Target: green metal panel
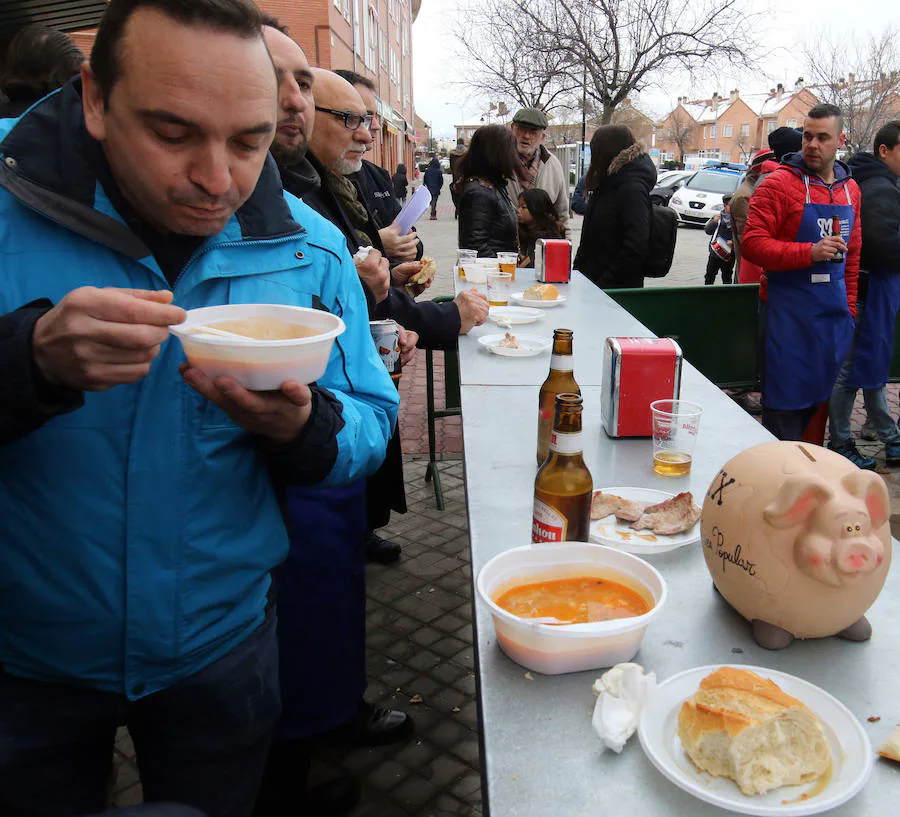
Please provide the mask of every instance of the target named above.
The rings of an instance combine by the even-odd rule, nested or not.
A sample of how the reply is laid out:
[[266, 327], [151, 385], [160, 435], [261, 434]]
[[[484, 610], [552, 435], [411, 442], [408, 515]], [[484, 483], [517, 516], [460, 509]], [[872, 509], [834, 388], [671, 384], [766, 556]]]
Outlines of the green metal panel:
[[713, 382], [722, 387], [756, 386], [757, 382], [757, 319], [758, 285], [731, 285], [726, 286], [624, 289], [606, 290], [607, 294], [643, 323], [654, 335], [674, 338], [681, 347], [685, 358]]

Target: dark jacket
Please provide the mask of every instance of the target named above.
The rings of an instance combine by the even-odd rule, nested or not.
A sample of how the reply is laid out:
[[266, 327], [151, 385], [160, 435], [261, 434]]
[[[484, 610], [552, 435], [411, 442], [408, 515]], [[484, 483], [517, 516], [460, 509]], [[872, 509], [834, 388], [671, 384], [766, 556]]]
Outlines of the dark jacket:
[[[419, 334], [419, 346], [423, 348], [455, 349], [460, 327], [459, 308], [452, 302], [437, 304], [429, 302], [416, 302], [401, 288], [392, 287], [388, 298], [376, 305], [367, 290], [367, 296], [370, 300], [370, 316], [374, 319], [394, 319], [403, 326]], [[306, 160], [290, 168], [282, 169], [282, 178], [285, 189], [301, 198], [307, 204], [337, 226], [347, 239], [348, 248], [353, 255], [358, 249], [357, 236], [349, 220], [335, 197], [325, 188], [319, 184], [319, 175], [324, 170], [313, 154], [308, 153]], [[383, 247], [370, 211], [371, 227], [365, 231], [371, 238], [376, 249], [383, 253]]]
[[571, 202], [572, 211], [583, 216], [586, 212], [587, 206], [587, 198], [585, 194], [585, 185], [586, 175], [583, 175], [577, 183], [572, 195]]
[[437, 157], [432, 159], [425, 171], [423, 179], [424, 184], [434, 199], [438, 196], [443, 186], [444, 181], [443, 176], [443, 172]]
[[505, 181], [499, 188], [486, 180], [478, 178], [469, 178], [462, 183], [457, 204], [458, 214], [458, 247], [477, 250], [479, 256], [494, 256], [499, 251], [517, 252], [518, 248], [518, 221], [515, 209], [507, 194]]
[[590, 196], [583, 224], [581, 241], [573, 265], [602, 289], [637, 287], [643, 287], [643, 270], [650, 240], [651, 212], [650, 191], [656, 183], [656, 170], [651, 160], [638, 143], [620, 152], [611, 162], [606, 177]]
[[397, 199], [402, 200], [406, 198], [408, 190], [408, 180], [406, 175], [398, 172], [392, 176], [392, 182], [394, 191], [394, 195]]
[[[353, 181], [379, 229], [386, 227], [392, 224], [401, 211], [402, 206], [394, 192], [395, 184], [386, 170], [370, 162], [363, 160], [361, 171], [348, 177]], [[423, 245], [420, 239], [417, 246], [416, 260], [423, 258]]]
[[862, 233], [861, 267], [866, 270], [885, 269], [900, 273], [900, 179], [880, 158], [868, 153], [858, 153], [851, 158], [848, 164], [861, 191], [861, 215]]
[[0, 101], [0, 119], [9, 118], [16, 118], [22, 114], [38, 100], [36, 99], [23, 100], [19, 99]]

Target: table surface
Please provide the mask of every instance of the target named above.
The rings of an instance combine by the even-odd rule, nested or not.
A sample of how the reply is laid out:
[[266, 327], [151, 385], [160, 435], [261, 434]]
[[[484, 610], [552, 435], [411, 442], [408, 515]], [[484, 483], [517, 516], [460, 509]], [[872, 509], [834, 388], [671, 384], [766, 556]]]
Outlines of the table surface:
[[[497, 646], [489, 610], [475, 595], [475, 619], [486, 799], [492, 817], [535, 817], [620, 814], [664, 816], [724, 814], [723, 810], [698, 800], [669, 782], [650, 764], [634, 735], [621, 755], [602, 751], [590, 723], [594, 700], [591, 686], [603, 669], [550, 677], [531, 672], [509, 660]], [[668, 582], [669, 596], [665, 611], [650, 624], [636, 660], [662, 680], [692, 667], [725, 663], [763, 666], [798, 676], [834, 694], [859, 719], [877, 749], [900, 721], [900, 701], [895, 688], [900, 676], [900, 656], [892, 630], [900, 612], [893, 576], [868, 615], [874, 627], [874, 639], [862, 645], [835, 639], [798, 642], [782, 652], [764, 651], [753, 642], [747, 623], [715, 594], [699, 544], [647, 558]], [[469, 524], [474, 579], [483, 565], [498, 553], [530, 542], [535, 461], [538, 389], [549, 367], [549, 355], [526, 369], [520, 360], [496, 357], [461, 337], [462, 404]], [[688, 363], [684, 364], [682, 397], [705, 406], [690, 476], [670, 479], [656, 475], [651, 466], [651, 440], [607, 438], [600, 422], [600, 360], [585, 359], [584, 350], [600, 350], [607, 334], [650, 335], [643, 326], [577, 273], [567, 291], [577, 297], [555, 311], [547, 326], [565, 325], [575, 330], [576, 372], [584, 397], [585, 458], [596, 487], [638, 486], [675, 492], [688, 489], [701, 498], [720, 467], [741, 450], [772, 439], [766, 431]], [[829, 813], [843, 817], [883, 817], [900, 797], [900, 768], [879, 760], [866, 788], [848, 803]], [[867, 723], [868, 716], [881, 716], [880, 723]]]

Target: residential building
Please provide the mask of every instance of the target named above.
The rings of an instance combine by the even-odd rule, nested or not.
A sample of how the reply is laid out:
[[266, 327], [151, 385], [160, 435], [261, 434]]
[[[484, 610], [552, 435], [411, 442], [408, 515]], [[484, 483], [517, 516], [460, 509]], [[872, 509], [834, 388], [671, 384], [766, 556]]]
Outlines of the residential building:
[[[413, 166], [416, 139], [412, 68], [412, 25], [421, 7], [421, 0], [257, 0], [258, 7], [278, 18], [303, 49], [311, 65], [331, 70], [349, 69], [369, 78], [375, 83], [382, 128], [380, 138], [366, 157], [393, 172], [399, 162]], [[94, 37], [94, 30], [73, 31], [73, 37], [85, 53], [89, 53]], [[70, 5], [96, 5], [96, 0], [71, 0]]]

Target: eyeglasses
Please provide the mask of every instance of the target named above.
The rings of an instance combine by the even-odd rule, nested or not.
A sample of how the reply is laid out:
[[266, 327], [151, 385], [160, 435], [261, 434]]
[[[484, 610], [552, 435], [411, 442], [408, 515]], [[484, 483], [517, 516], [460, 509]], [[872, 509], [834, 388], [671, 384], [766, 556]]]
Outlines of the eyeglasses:
[[358, 129], [364, 124], [367, 130], [370, 126], [373, 118], [371, 114], [362, 115], [350, 112], [342, 111], [316, 106], [315, 107], [316, 111], [328, 113], [342, 120], [346, 129], [353, 131]]

